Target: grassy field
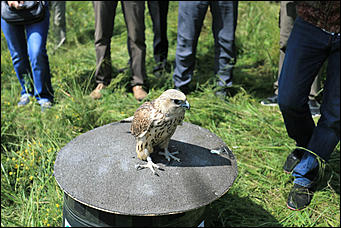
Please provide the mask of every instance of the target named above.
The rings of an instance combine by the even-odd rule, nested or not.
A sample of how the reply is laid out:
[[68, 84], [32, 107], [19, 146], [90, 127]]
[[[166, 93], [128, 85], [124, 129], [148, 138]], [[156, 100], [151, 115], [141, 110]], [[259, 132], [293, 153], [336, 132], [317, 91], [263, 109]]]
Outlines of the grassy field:
[[[340, 145], [339, 143], [326, 167], [325, 176], [309, 207], [297, 213], [286, 208], [286, 202], [293, 178], [282, 171], [282, 166], [288, 153], [295, 148], [295, 143], [287, 135], [281, 114], [278, 107], [263, 107], [259, 102], [266, 97], [272, 95], [272, 83], [276, 79], [279, 51], [279, 34], [278, 21], [279, 3], [271, 2], [251, 2], [241, 1], [239, 5], [239, 11], [236, 35], [236, 42], [238, 53], [234, 76], [235, 94], [224, 103], [213, 95], [212, 86], [214, 59], [214, 42], [211, 27], [211, 13], [207, 13], [197, 49], [195, 76], [192, 85], [196, 90], [187, 96], [192, 108], [185, 116], [185, 121], [207, 128], [221, 138], [232, 149], [238, 163], [238, 176], [230, 190], [220, 199], [209, 205], [210, 212], [205, 226], [273, 226], [340, 227]], [[61, 226], [63, 195], [53, 176], [54, 161], [59, 150], [75, 137], [97, 127], [131, 116], [141, 103], [137, 102], [127, 88], [129, 81], [129, 72], [120, 73], [116, 70], [127, 66], [128, 58], [126, 43], [126, 31], [120, 3], [117, 10], [114, 33], [112, 40], [112, 60], [115, 76], [101, 100], [95, 101], [88, 96], [96, 85], [93, 76], [95, 66], [94, 31], [94, 13], [90, 2], [67, 2], [67, 44], [54, 52], [53, 26], [51, 27], [47, 46], [52, 74], [56, 105], [42, 114], [39, 106], [33, 101], [25, 107], [17, 107], [20, 90], [20, 86], [14, 71], [3, 33], [1, 33], [1, 226]], [[165, 90], [172, 87], [172, 72], [157, 78], [151, 74], [154, 64], [152, 43], [153, 37], [152, 24], [148, 11], [146, 9], [146, 36], [147, 50], [146, 65], [150, 90], [147, 99], [154, 99]], [[176, 46], [177, 22], [177, 2], [171, 2], [168, 19], [169, 61], [174, 62]]]

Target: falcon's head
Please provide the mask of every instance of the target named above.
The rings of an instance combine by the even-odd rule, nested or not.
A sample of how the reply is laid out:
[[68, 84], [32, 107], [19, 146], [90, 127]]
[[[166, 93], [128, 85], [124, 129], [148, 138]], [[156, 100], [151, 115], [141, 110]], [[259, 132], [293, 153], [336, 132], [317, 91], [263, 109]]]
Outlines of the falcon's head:
[[190, 109], [190, 106], [186, 99], [186, 98], [185, 94], [180, 91], [173, 89], [169, 89], [162, 93], [155, 101], [156, 106], [160, 109], [162, 113], [166, 114], [167, 116], [171, 116], [175, 115], [184, 114], [185, 110], [186, 109]]

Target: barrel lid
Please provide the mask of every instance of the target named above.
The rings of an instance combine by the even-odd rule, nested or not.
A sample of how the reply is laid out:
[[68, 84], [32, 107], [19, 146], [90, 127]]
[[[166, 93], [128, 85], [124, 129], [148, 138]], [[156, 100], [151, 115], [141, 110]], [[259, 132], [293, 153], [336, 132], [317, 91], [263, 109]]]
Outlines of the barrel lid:
[[176, 156], [181, 159], [180, 163], [174, 160], [168, 161], [156, 151], [151, 155], [153, 162], [160, 166], [163, 170], [155, 170], [159, 175], [153, 175], [150, 169], [136, 170], [135, 164], [145, 164], [146, 162], [138, 159], [135, 150], [135, 139], [130, 132], [130, 123], [115, 122], [94, 129], [76, 137], [58, 152], [54, 167], [54, 175], [58, 184], [64, 192], [75, 200], [90, 207], [107, 212], [125, 215], [151, 216], [175, 214], [197, 209], [210, 203], [224, 195], [232, 185], [237, 175], [237, 164], [233, 154], [222, 140], [210, 131], [199, 126], [185, 122], [178, 127], [169, 144], [171, 151], [174, 146], [180, 152]]

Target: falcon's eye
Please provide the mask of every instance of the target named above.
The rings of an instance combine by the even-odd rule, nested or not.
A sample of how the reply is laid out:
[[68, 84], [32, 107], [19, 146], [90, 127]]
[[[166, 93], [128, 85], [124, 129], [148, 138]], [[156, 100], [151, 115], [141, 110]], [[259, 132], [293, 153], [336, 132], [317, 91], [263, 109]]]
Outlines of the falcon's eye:
[[175, 99], [174, 98], [174, 103], [178, 105], [179, 105], [183, 102], [181, 100]]

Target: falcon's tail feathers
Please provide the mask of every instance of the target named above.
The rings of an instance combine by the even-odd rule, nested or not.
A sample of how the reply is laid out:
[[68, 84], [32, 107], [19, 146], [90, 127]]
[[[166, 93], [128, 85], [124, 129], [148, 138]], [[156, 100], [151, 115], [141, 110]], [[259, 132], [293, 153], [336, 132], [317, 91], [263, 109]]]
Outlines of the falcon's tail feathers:
[[128, 123], [133, 121], [134, 116], [130, 116], [130, 117], [124, 119], [119, 122], [121, 123]]

